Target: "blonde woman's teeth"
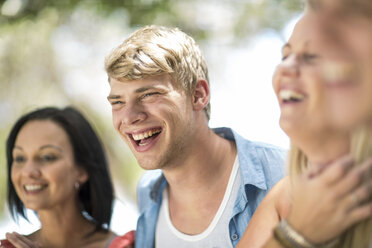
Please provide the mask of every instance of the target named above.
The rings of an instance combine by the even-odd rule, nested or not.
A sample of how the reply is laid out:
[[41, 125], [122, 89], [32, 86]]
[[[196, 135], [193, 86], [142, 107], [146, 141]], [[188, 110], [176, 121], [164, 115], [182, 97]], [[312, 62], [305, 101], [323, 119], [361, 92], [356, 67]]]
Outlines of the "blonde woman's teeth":
[[286, 89], [287, 90], [281, 90], [279, 93], [279, 98], [284, 101], [300, 101], [306, 97], [302, 94], [295, 91]]

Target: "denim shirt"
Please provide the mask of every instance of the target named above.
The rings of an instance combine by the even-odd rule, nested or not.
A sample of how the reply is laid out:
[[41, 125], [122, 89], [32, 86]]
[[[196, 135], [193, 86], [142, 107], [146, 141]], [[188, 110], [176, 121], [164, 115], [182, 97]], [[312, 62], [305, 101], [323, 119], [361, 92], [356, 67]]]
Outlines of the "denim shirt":
[[[217, 128], [213, 131], [226, 139], [235, 141], [239, 160], [241, 182], [231, 218], [229, 224], [230, 238], [234, 248], [236, 246], [243, 234], [254, 212], [261, 201], [268, 192], [283, 176], [283, 168], [286, 152], [281, 148], [268, 144], [248, 141], [229, 128]], [[138, 185], [137, 194], [140, 215], [137, 222], [136, 239], [136, 248], [154, 248], [155, 234], [158, 215], [162, 200], [162, 193], [164, 188], [167, 184], [166, 180], [160, 170], [151, 170], [144, 173]]]

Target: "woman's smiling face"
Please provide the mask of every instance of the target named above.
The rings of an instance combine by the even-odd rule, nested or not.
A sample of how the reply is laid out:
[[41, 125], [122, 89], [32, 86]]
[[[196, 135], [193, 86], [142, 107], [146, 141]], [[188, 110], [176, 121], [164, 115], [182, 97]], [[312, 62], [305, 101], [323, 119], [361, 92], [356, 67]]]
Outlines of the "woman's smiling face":
[[26, 207], [37, 211], [48, 209], [65, 204], [69, 202], [77, 200], [77, 192], [74, 186], [76, 182], [86, 180], [86, 173], [76, 165], [71, 144], [66, 132], [59, 126], [51, 121], [46, 120], [44, 121], [30, 121], [23, 126], [17, 136], [13, 152], [13, 161], [11, 169], [11, 178], [14, 186], [19, 197]]
[[314, 39], [313, 15], [305, 14], [296, 25], [289, 40], [284, 46], [282, 50], [283, 60], [277, 67], [273, 77], [273, 86], [280, 105], [281, 111], [280, 124], [283, 130], [292, 138], [312, 132], [324, 131], [328, 128], [326, 106], [327, 106], [326, 87], [322, 73], [322, 65], [324, 60], [329, 56], [322, 47], [319, 40]]
[[[299, 139], [317, 137], [317, 133], [325, 137], [333, 132], [345, 132], [350, 130], [362, 120], [362, 116], [371, 113], [370, 95], [372, 91], [370, 83], [363, 79], [372, 70], [365, 70], [367, 58], [363, 60], [363, 68], [361, 65], [362, 59], [358, 59], [354, 50], [345, 46], [345, 42], [335, 42], [334, 36], [327, 33], [321, 27], [325, 22], [318, 14], [307, 11], [294, 28], [293, 33], [288, 42], [283, 48], [283, 61], [278, 66], [273, 78], [273, 86], [281, 107], [280, 125], [291, 138]], [[372, 57], [368, 57], [370, 61]]]

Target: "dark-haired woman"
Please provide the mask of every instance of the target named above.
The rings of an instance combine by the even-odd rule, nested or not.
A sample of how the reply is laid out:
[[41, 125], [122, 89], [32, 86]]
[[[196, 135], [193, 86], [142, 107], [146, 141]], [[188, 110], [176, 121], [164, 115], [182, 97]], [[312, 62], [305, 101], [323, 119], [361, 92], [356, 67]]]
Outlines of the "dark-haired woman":
[[63, 109], [48, 107], [33, 111], [21, 117], [12, 128], [7, 141], [6, 150], [8, 174], [8, 202], [12, 216], [15, 220], [20, 216], [27, 219], [25, 212], [26, 208], [35, 211], [40, 220], [41, 228], [35, 232], [25, 236], [15, 233], [6, 233], [7, 241], [2, 243], [3, 247], [7, 243], [17, 247], [100, 247], [133, 247], [133, 231], [123, 236], [116, 236], [109, 228], [113, 205], [114, 192], [103, 147], [98, 137], [89, 123], [79, 111], [70, 107]]

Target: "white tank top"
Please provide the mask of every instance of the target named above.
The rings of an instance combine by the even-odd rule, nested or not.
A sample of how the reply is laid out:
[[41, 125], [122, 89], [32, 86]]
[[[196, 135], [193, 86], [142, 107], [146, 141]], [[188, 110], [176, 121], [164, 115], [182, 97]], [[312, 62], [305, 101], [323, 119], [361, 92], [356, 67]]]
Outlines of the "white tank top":
[[205, 248], [233, 248], [230, 238], [229, 229], [229, 223], [241, 180], [239, 176], [239, 164], [238, 157], [236, 157], [226, 190], [222, 201], [216, 214], [206, 230], [199, 234], [195, 235], [187, 235], [177, 230], [173, 225], [170, 218], [168, 204], [168, 188], [166, 187], [163, 192], [163, 199], [159, 214], [156, 230], [155, 247], [158, 248], [192, 248], [196, 247]]

